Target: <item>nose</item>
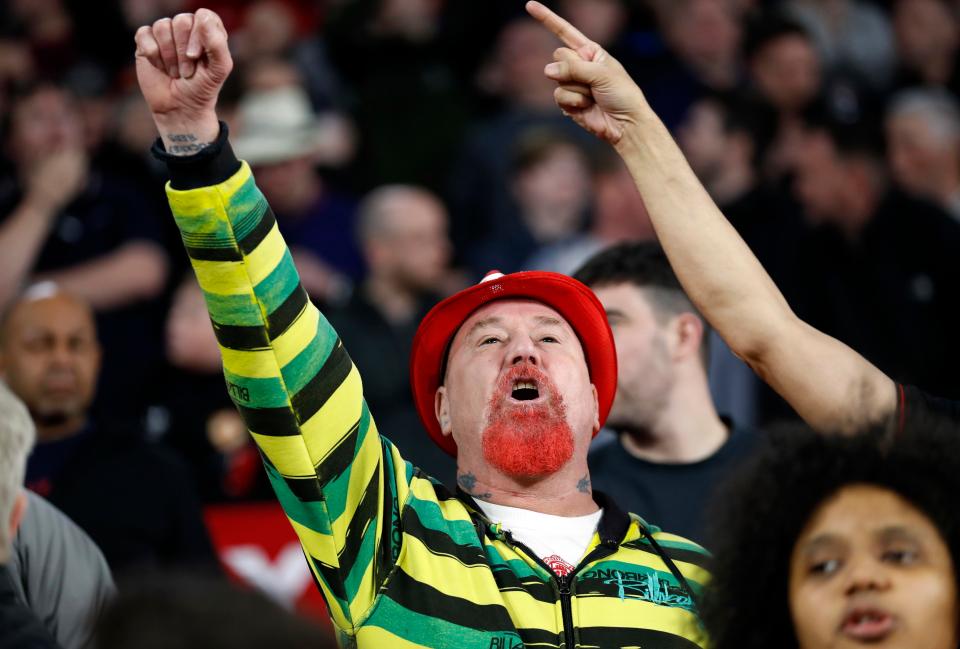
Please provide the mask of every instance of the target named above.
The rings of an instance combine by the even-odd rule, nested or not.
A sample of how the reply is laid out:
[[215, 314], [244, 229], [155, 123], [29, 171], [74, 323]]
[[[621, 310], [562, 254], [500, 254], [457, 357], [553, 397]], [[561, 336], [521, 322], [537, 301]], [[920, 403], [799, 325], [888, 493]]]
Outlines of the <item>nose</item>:
[[853, 595], [857, 593], [886, 590], [890, 585], [890, 577], [887, 569], [881, 562], [869, 560], [861, 560], [850, 566], [845, 591], [847, 595]]
[[541, 360], [539, 350], [531, 339], [527, 336], [517, 336], [511, 342], [507, 351], [507, 359], [510, 365], [515, 365], [524, 363], [528, 363], [537, 366], [541, 365]]

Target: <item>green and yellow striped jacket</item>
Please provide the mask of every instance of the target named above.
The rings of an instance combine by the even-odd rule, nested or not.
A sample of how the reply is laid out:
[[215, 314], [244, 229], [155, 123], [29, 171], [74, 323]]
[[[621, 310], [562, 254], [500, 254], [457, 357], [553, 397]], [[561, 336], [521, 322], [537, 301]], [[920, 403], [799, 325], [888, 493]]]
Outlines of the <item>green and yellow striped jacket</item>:
[[[206, 300], [221, 348], [227, 387], [259, 448], [272, 485], [299, 539], [344, 647], [399, 649], [413, 647], [468, 649], [627, 647], [670, 649], [705, 647], [691, 598], [705, 582], [704, 552], [696, 545], [646, 525], [639, 517], [625, 515], [598, 495], [606, 513], [574, 577], [558, 581], [548, 568], [485, 518], [465, 493], [452, 494], [409, 464], [386, 438], [381, 437], [363, 399], [361, 377], [331, 326], [307, 298], [273, 216], [245, 163], [239, 164], [221, 140], [218, 167], [231, 170], [216, 185], [190, 188], [198, 182], [174, 181], [167, 189], [169, 201]], [[210, 170], [189, 177], [211, 180]]]

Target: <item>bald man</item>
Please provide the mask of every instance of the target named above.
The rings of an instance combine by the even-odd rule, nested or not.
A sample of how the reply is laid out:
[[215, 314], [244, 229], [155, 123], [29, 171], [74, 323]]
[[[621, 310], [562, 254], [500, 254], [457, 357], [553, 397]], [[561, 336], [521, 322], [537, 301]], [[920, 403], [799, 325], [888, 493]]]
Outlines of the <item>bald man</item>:
[[114, 572], [136, 567], [188, 564], [215, 565], [212, 549], [203, 524], [198, 500], [184, 468], [176, 458], [144, 441], [140, 430], [112, 430], [108, 422], [93, 422], [88, 413], [95, 394], [102, 355], [90, 306], [52, 284], [35, 285], [13, 304], [0, 325], [0, 376], [27, 407], [37, 428], [37, 444], [27, 466], [26, 485], [51, 501], [85, 530], [103, 551]]

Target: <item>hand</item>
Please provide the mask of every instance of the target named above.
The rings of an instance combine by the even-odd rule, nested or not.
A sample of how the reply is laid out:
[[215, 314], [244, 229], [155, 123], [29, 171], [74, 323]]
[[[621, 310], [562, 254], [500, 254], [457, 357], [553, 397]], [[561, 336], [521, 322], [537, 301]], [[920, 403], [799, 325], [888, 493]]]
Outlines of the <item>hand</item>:
[[85, 151], [79, 148], [71, 148], [58, 151], [38, 161], [29, 171], [25, 180], [25, 200], [31, 204], [40, 208], [51, 217], [55, 215], [81, 192], [86, 184], [89, 167], [89, 161]]
[[538, 2], [530, 1], [525, 5], [528, 13], [555, 34], [567, 46], [554, 51], [554, 62], [546, 65], [545, 74], [559, 84], [553, 95], [562, 111], [587, 131], [613, 144], [620, 141], [627, 126], [638, 123], [644, 112], [648, 107], [641, 91], [620, 63], [568, 22]]
[[215, 108], [220, 89], [232, 69], [233, 63], [227, 44], [227, 33], [218, 15], [208, 9], [199, 9], [195, 14], [183, 13], [156, 21], [152, 26], [143, 26], [136, 33], [136, 66], [138, 81], [168, 152], [183, 155], [192, 154], [216, 139], [219, 129]]

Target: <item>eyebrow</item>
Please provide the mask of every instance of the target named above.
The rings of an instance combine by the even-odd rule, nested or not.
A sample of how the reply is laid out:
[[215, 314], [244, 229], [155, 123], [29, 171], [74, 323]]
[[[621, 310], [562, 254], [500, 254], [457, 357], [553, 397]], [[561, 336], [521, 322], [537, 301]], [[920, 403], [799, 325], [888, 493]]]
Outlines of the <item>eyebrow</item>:
[[907, 540], [913, 542], [920, 542], [917, 534], [912, 530], [906, 527], [899, 525], [895, 525], [882, 528], [875, 533], [875, 536], [882, 541], [903, 540]]
[[815, 537], [805, 544], [803, 550], [803, 554], [808, 557], [819, 550], [826, 548], [830, 548], [843, 545], [842, 539], [832, 534], [827, 533], [819, 535]]
[[474, 324], [467, 333], [465, 337], [471, 337], [477, 330], [492, 326], [502, 325], [502, 318], [493, 315], [492, 317], [486, 318], [479, 321]]
[[550, 316], [537, 316], [535, 319], [539, 325], [559, 326], [563, 326], [564, 322], [556, 317]]

